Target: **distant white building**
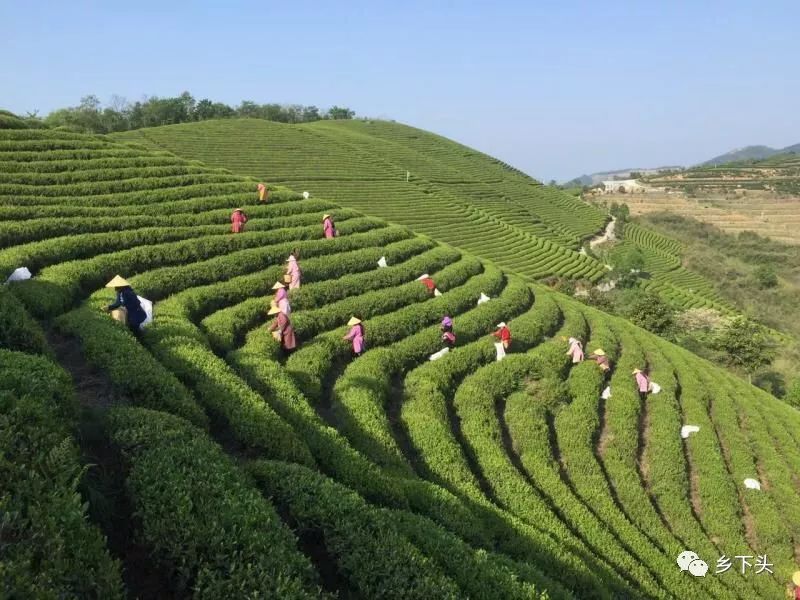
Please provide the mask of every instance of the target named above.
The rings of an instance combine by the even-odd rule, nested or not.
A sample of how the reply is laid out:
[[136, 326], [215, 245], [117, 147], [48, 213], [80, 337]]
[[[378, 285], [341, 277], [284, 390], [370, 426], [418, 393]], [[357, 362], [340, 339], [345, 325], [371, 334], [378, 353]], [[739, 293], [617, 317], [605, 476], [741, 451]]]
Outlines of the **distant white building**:
[[617, 193], [624, 190], [625, 193], [638, 192], [645, 192], [649, 188], [647, 188], [634, 179], [628, 179], [626, 180], [619, 180], [603, 181], [604, 191], [606, 193]]

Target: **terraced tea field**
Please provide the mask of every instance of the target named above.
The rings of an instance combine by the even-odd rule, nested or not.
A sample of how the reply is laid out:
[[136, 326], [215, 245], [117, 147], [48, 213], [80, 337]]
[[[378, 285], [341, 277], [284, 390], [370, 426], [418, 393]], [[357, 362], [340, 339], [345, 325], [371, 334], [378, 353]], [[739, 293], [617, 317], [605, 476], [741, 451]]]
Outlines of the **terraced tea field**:
[[[800, 413], [662, 339], [543, 288], [480, 257], [324, 199], [276, 188], [268, 205], [257, 205], [253, 180], [98, 136], [23, 130], [0, 132], [0, 278], [25, 265], [35, 277], [0, 288], [0, 410], [3, 592], [13, 597], [118, 597], [412, 598], [782, 598], [800, 549]], [[293, 248], [299, 251], [305, 280], [289, 297], [300, 348], [286, 359], [264, 325], [272, 286]], [[104, 284], [119, 272], [156, 305], [155, 320], [138, 339], [100, 310], [111, 298]], [[605, 375], [591, 362], [572, 365], [565, 354], [568, 335], [606, 349], [614, 368]], [[717, 557], [766, 554], [772, 571], [714, 573]], [[365, 319], [367, 352], [355, 359], [342, 337], [352, 313]], [[441, 346], [438, 323], [445, 313], [454, 318], [458, 345], [435, 363], [427, 358]], [[509, 356], [497, 363], [490, 333], [501, 319], [509, 323], [514, 338]], [[712, 568], [704, 579], [679, 570], [674, 558], [688, 548], [698, 553]], [[663, 390], [640, 401], [630, 373], [646, 364]], [[244, 233], [230, 234], [229, 212], [240, 205], [251, 216]], [[586, 224], [529, 238], [546, 243], [596, 225]], [[321, 213], [334, 214], [340, 236], [322, 239]], [[424, 271], [433, 275], [443, 295], [433, 298], [415, 278]], [[645, 242], [667, 257], [676, 251], [667, 240], [651, 237]], [[444, 199], [460, 183], [436, 184], [434, 194]], [[686, 440], [679, 435], [685, 423], [700, 427]], [[746, 489], [744, 478], [758, 478], [762, 490]], [[91, 484], [78, 487], [86, 463]], [[494, 212], [473, 208], [491, 223]]]
[[118, 134], [119, 138], [169, 150], [183, 157], [200, 160], [272, 183], [284, 184], [414, 229], [416, 231], [496, 262], [506, 268], [534, 279], [553, 273], [595, 279], [603, 273], [602, 265], [577, 253], [582, 241], [601, 229], [608, 217], [571, 196], [545, 187], [501, 162], [431, 133], [388, 122], [338, 121], [289, 126], [255, 119], [236, 119], [146, 129]]
[[[284, 183], [299, 190], [307, 190], [363, 212], [411, 227], [415, 231], [464, 250], [532, 280], [553, 274], [576, 278], [596, 279], [606, 271], [604, 265], [576, 251], [582, 242], [601, 230], [609, 216], [563, 191], [542, 185], [504, 163], [442, 137], [404, 125], [382, 121], [323, 121], [301, 125], [287, 125], [251, 119], [213, 121], [145, 129], [116, 135], [119, 139], [130, 140], [265, 180]], [[655, 277], [647, 284], [679, 308], [705, 306], [721, 308], [725, 304], [702, 278], [686, 273], [675, 254], [666, 264], [645, 245]]]

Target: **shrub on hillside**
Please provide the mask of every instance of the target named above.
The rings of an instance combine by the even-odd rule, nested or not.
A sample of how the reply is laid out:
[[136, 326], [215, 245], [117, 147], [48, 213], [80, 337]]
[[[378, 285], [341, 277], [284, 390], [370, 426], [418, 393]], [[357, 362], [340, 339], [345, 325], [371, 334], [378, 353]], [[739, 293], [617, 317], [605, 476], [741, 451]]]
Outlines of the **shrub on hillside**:
[[660, 296], [652, 293], [635, 291], [631, 293], [627, 300], [621, 303], [624, 308], [625, 315], [631, 322], [652, 332], [662, 335], [669, 334], [674, 326], [674, 310], [662, 300]]
[[744, 317], [737, 317], [730, 320], [725, 329], [716, 336], [714, 342], [715, 347], [725, 353], [725, 361], [731, 366], [740, 368], [751, 376], [760, 369], [769, 365], [775, 356], [775, 344], [764, 327]]
[[753, 271], [752, 276], [756, 283], [760, 289], [767, 289], [776, 287], [778, 284], [778, 278], [776, 272], [771, 266], [761, 265]]

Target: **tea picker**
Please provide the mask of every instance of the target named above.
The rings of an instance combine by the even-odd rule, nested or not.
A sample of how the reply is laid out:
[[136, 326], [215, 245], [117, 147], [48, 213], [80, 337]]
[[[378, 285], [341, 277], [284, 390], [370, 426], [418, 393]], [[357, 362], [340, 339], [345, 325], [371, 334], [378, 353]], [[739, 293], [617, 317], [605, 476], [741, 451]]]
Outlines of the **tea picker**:
[[241, 208], [236, 208], [233, 212], [231, 216], [231, 229], [232, 233], [241, 233], [244, 231], [244, 227], [248, 219], [246, 215]]
[[323, 214], [323, 231], [325, 239], [331, 239], [337, 236], [335, 225], [330, 214]]
[[[139, 335], [142, 326], [152, 321], [152, 303], [138, 296], [133, 290], [128, 282], [117, 274], [105, 287], [114, 289], [116, 293], [115, 301], [103, 309], [111, 314], [115, 319], [125, 322], [135, 335]], [[149, 307], [151, 314], [146, 313], [145, 306]]]
[[348, 321], [347, 326], [351, 327], [348, 333], [342, 339], [346, 341], [351, 341], [352, 345], [352, 350], [353, 356], [357, 358], [362, 355], [365, 350], [365, 329], [361, 319], [354, 316]]
[[297, 344], [294, 330], [288, 315], [282, 312], [277, 306], [272, 306], [267, 315], [276, 317], [267, 327], [267, 330], [270, 331], [275, 339], [280, 342], [282, 351], [286, 354], [291, 352], [296, 348]]

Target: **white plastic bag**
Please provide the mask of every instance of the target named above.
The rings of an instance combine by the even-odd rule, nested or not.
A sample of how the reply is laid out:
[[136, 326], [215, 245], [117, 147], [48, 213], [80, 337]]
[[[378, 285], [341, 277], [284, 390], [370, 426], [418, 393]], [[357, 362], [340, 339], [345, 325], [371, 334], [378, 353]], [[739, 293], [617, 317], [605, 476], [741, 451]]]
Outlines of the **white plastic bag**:
[[431, 355], [430, 356], [428, 360], [433, 361], [437, 360], [442, 357], [449, 352], [449, 348], [445, 347], [439, 351]]
[[7, 278], [6, 283], [14, 281], [18, 281], [27, 280], [32, 277], [31, 272], [25, 267], [21, 267], [14, 270], [11, 275]]
[[380, 267], [382, 268], [388, 266], [388, 264], [385, 256], [382, 256], [377, 263], [379, 268]]
[[497, 361], [501, 361], [506, 355], [505, 349], [502, 342], [498, 342], [494, 344], [496, 349], [496, 359]]
[[690, 425], [684, 425], [681, 429], [681, 437], [686, 440], [692, 433], [696, 433], [700, 430], [700, 426]]
[[308, 199], [310, 196], [309, 192], [305, 191], [304, 190], [303, 194], [302, 194], [304, 199]]
[[438, 288], [435, 288], [434, 291], [434, 296], [437, 297], [442, 296], [442, 292], [439, 291]]
[[139, 300], [140, 304], [146, 315], [145, 320], [141, 323], [140, 328], [141, 329], [145, 328], [148, 325], [153, 322], [153, 303], [150, 301], [140, 296], [136, 296]]
[[650, 391], [654, 394], [659, 394], [662, 389], [660, 385], [654, 382], [650, 382]]
[[481, 294], [477, 302], [477, 305], [479, 305], [486, 302], [490, 300], [490, 297], [485, 294], [486, 293], [481, 293]]
[[755, 479], [751, 478], [745, 478], [744, 483], [745, 487], [749, 489], [761, 490], [761, 485], [759, 481]]
[[601, 399], [607, 400], [611, 398], [611, 390], [610, 386], [607, 386], [603, 391], [601, 395]]

